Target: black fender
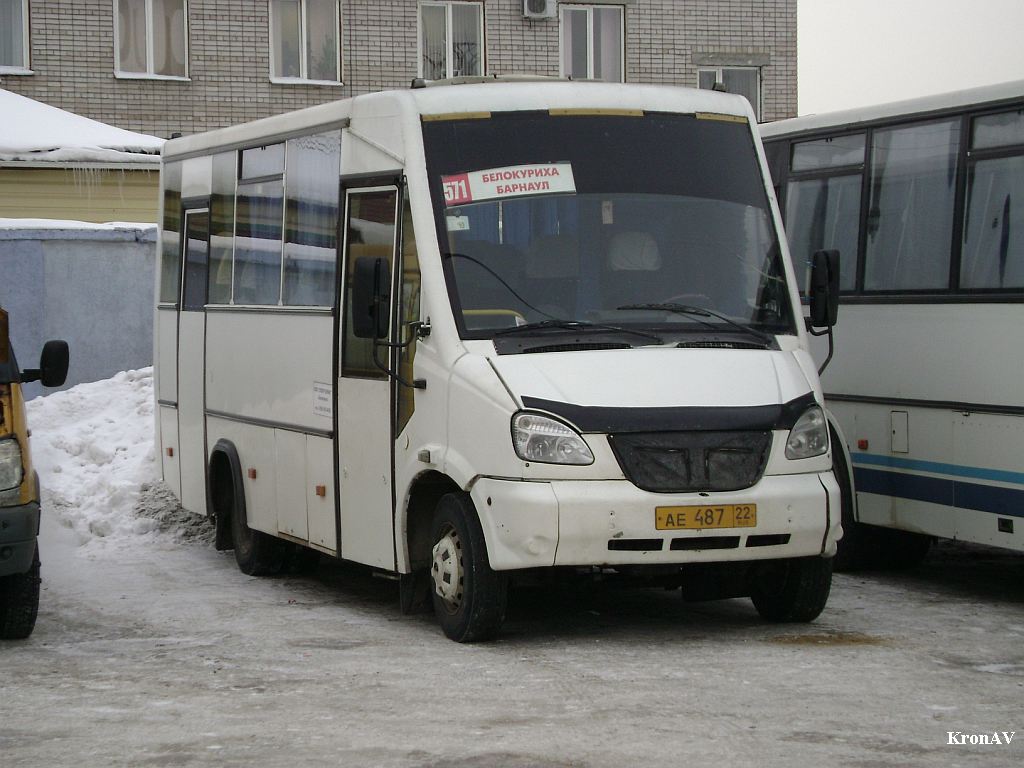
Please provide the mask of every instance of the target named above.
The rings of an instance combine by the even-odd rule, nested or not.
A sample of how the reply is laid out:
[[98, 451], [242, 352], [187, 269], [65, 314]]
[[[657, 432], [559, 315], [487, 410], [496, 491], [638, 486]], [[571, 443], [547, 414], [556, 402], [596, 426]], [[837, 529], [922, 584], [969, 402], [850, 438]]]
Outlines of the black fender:
[[[208, 480], [207, 492], [208, 508], [213, 511], [215, 526], [215, 548], [220, 551], [234, 549], [231, 527], [232, 515], [241, 513], [244, 517], [246, 511], [241, 462], [236, 448], [232, 442], [223, 438], [218, 440], [211, 452], [210, 463], [207, 474]], [[230, 499], [225, 499], [222, 483], [231, 483]]]

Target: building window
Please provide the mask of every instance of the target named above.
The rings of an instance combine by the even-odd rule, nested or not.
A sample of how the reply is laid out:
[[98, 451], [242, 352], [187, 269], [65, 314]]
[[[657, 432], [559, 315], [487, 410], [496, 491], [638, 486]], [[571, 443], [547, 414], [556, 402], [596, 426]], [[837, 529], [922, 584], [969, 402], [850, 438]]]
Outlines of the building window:
[[624, 79], [623, 65], [624, 57], [623, 7], [617, 6], [561, 5], [561, 75], [576, 79], [589, 79], [621, 83]]
[[422, 2], [421, 7], [421, 51], [420, 76], [430, 80], [483, 74], [483, 19], [482, 4], [475, 2]]
[[118, 74], [131, 76], [187, 78], [187, 17], [185, 0], [115, 0], [115, 9], [117, 14], [116, 67]]
[[760, 100], [760, 69], [756, 67], [723, 67], [719, 68], [702, 68], [698, 70], [698, 84], [700, 89], [713, 89], [718, 83], [728, 92], [744, 96], [752, 106], [756, 120], [760, 121], [761, 117]]
[[338, 0], [270, 0], [271, 78], [275, 80], [282, 79], [337, 83], [341, 81], [339, 36], [340, 22]]
[[28, 70], [28, 15], [27, 0], [0, 0], [0, 71], [21, 70]]

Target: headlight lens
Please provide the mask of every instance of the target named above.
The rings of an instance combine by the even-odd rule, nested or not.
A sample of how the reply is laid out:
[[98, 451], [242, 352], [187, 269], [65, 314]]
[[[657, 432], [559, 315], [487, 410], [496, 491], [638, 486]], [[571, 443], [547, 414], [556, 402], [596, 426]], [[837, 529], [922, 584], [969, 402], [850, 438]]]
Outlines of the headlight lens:
[[22, 456], [20, 447], [16, 439], [9, 438], [0, 440], [0, 490], [7, 490], [18, 487], [21, 483], [23, 477]]
[[827, 453], [829, 442], [827, 423], [822, 409], [815, 405], [804, 412], [791, 430], [787, 441], [785, 454], [788, 459], [803, 459], [817, 456]]
[[554, 419], [534, 413], [523, 412], [515, 415], [512, 421], [512, 434], [516, 454], [525, 461], [559, 464], [588, 465], [594, 462], [593, 454], [581, 436], [568, 426]]

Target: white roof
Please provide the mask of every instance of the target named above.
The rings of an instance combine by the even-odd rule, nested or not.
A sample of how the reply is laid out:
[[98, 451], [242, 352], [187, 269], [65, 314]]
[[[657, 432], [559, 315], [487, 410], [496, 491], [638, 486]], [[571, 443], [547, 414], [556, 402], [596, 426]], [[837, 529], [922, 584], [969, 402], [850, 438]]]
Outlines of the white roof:
[[1015, 100], [1024, 97], [1024, 79], [992, 85], [984, 86], [872, 106], [804, 116], [760, 125], [759, 129], [763, 138], [841, 126], [853, 125], [902, 116], [921, 115], [984, 104]]
[[334, 122], [351, 120], [353, 125], [362, 120], [420, 115], [435, 115], [485, 111], [545, 110], [553, 108], [575, 109], [642, 110], [691, 113], [706, 112], [734, 115], [756, 123], [747, 99], [737, 95], [674, 86], [600, 83], [595, 82], [496, 80], [483, 83], [453, 84], [412, 89], [379, 91], [261, 119], [253, 122], [171, 140], [164, 152], [165, 159], [196, 152], [214, 151], [219, 148], [256, 142], [264, 138], [287, 134]]
[[114, 127], [28, 98], [0, 88], [0, 115], [4, 116], [0, 124], [0, 161], [60, 162], [65, 163], [159, 163], [159, 155], [164, 143], [163, 139]]

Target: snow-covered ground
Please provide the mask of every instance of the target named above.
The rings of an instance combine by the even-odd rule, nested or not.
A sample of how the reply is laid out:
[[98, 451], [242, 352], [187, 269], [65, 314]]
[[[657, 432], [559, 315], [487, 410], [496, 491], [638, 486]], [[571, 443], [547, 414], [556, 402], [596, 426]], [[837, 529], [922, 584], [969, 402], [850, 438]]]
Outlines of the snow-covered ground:
[[[0, 766], [355, 766], [517, 768], [656, 766], [1019, 766], [1024, 754], [1024, 558], [992, 550], [944, 545], [912, 574], [837, 575], [827, 611], [812, 625], [764, 625], [747, 600], [685, 605], [676, 592], [559, 586], [516, 590], [503, 636], [491, 645], [462, 646], [446, 641], [429, 616], [401, 617], [395, 584], [357, 568], [323, 560], [315, 576], [256, 579], [239, 573], [230, 554], [214, 551], [203, 519], [184, 514], [155, 480], [151, 372], [139, 370], [32, 401], [33, 452], [44, 488], [43, 591], [37, 630], [28, 641], [0, 645]], [[950, 745], [949, 731], [971, 735], [1016, 732], [1010, 745]]]

